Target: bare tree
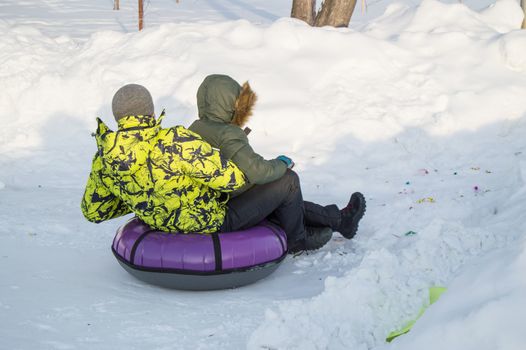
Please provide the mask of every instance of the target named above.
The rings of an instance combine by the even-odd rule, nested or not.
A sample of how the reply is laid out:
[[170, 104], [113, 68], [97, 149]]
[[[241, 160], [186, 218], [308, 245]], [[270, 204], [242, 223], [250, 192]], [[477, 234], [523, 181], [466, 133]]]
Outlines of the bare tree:
[[293, 0], [291, 15], [292, 18], [296, 18], [302, 20], [310, 25], [314, 25], [315, 17], [315, 10], [316, 0]]
[[119, 10], [120, 8], [120, 0], [114, 0], [114, 6], [113, 10]]
[[143, 29], [144, 15], [144, 13], [143, 0], [138, 0], [138, 12], [139, 22], [138, 27], [139, 25], [139, 31]]
[[525, 17], [524, 17], [521, 28], [524, 29], [526, 29], [526, 0], [521, 0], [521, 6], [523, 10], [524, 14]]
[[356, 0], [325, 0], [322, 4], [320, 11], [316, 14], [316, 0], [293, 0], [291, 15], [291, 17], [299, 19], [304, 21], [310, 25], [319, 27], [323, 26], [346, 27], [348, 26], [356, 4]]
[[356, 4], [356, 0], [325, 0], [322, 5], [321, 11], [317, 14], [315, 22], [315, 26], [323, 26], [346, 27], [348, 26]]

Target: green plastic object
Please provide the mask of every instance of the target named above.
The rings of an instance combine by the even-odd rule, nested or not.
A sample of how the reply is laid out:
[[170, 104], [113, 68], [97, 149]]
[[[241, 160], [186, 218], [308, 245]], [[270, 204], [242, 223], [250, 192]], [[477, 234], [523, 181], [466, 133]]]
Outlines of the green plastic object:
[[[394, 331], [389, 334], [386, 339], [387, 342], [390, 342], [397, 337], [404, 334], [408, 333], [416, 322], [424, 313], [428, 306], [423, 306], [420, 310], [416, 318], [406, 323], [400, 330]], [[448, 288], [436, 286], [429, 289], [429, 305], [433, 305]]]

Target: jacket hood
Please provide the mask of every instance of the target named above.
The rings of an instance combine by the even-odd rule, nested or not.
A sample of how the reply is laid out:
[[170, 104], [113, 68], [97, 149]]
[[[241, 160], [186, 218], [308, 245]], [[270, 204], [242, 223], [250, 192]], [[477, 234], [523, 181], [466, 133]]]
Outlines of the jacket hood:
[[205, 119], [225, 123], [231, 123], [242, 127], [248, 120], [252, 114], [252, 110], [258, 97], [252, 90], [248, 82], [245, 82], [241, 87], [236, 81], [230, 77], [225, 75], [208, 75], [200, 86], [197, 93], [197, 102], [200, 119]]
[[115, 149], [118, 139], [122, 135], [127, 138], [134, 137], [141, 140], [150, 138], [156, 135], [161, 128], [161, 123], [164, 116], [164, 110], [160, 117], [156, 119], [152, 116], [128, 116], [121, 118], [118, 122], [118, 131], [113, 131], [99, 118], [97, 118], [97, 130], [93, 135], [96, 139], [98, 150], [100, 156], [106, 156]]

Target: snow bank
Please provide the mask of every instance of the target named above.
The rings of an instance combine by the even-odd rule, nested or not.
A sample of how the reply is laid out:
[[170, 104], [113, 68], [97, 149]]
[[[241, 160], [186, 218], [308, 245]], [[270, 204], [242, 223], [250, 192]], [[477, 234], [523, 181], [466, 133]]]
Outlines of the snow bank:
[[322, 294], [310, 300], [301, 300], [280, 304], [278, 311], [268, 311], [267, 320], [253, 336], [248, 348], [305, 349], [369, 349], [382, 343], [395, 325], [402, 325], [405, 321], [413, 318], [428, 295], [428, 287], [435, 285], [446, 285], [454, 272], [474, 255], [479, 254], [496, 246], [497, 235], [477, 229], [467, 229], [458, 223], [452, 224], [436, 220], [413, 237], [405, 237], [391, 247], [385, 247], [366, 252], [361, 262], [353, 269], [340, 278], [326, 278], [325, 289]]
[[513, 0], [500, 0], [486, 9], [480, 12], [473, 11], [466, 5], [462, 3], [451, 4], [447, 4], [437, 0], [424, 0], [416, 9], [416, 13], [411, 23], [405, 30], [409, 32], [423, 32], [431, 34], [448, 34], [456, 33], [468, 36], [474, 35], [479, 36], [484, 34], [491, 35], [488, 31], [493, 31], [505, 33], [520, 27], [523, 18], [519, 4]]
[[501, 47], [501, 53], [503, 57], [509, 68], [514, 70], [518, 72], [526, 72], [526, 35], [525, 31], [516, 31], [508, 35], [501, 39], [500, 43]]
[[432, 311], [425, 315], [408, 335], [395, 340], [389, 349], [402, 349], [407, 350], [424, 348], [429, 350], [451, 348], [486, 350], [520, 350], [524, 348], [523, 325], [524, 312], [526, 311], [526, 297], [524, 293], [526, 286], [526, 279], [524, 273], [526, 266], [526, 245], [522, 242], [516, 246], [498, 250], [493, 252], [476, 263], [467, 267], [462, 274], [452, 281], [448, 291], [442, 298], [440, 302], [440, 307], [432, 307]]
[[[436, 173], [452, 163], [442, 157], [443, 152], [456, 153], [442, 142], [436, 145], [439, 149], [426, 148], [425, 138], [458, 134], [468, 130], [479, 136], [448, 137], [451, 146], [463, 149], [457, 155], [467, 161], [481, 162], [484, 157], [476, 153], [484, 148], [486, 166], [496, 166], [489, 144], [498, 142], [500, 132], [480, 133], [487, 128], [499, 130], [508, 137], [511, 125], [519, 126], [524, 133], [525, 104], [512, 99], [509, 93], [524, 83], [525, 77], [502, 67], [519, 70], [524, 56], [514, 50], [522, 52], [524, 33], [509, 31], [516, 28], [521, 16], [516, 1], [502, 1], [482, 13], [475, 13], [462, 4], [447, 5], [433, 0], [428, 0], [415, 10], [393, 5], [390, 12], [399, 26], [397, 36], [393, 39], [382, 26], [394, 21], [388, 14], [368, 28], [370, 35], [387, 40], [401, 48], [412, 49], [422, 61], [407, 58], [402, 54], [396, 56], [397, 71], [407, 73], [400, 81], [391, 80], [367, 96], [371, 101], [391, 92], [391, 104], [386, 100], [376, 105], [387, 106], [388, 112], [381, 117], [383, 130], [389, 130], [383, 137], [397, 135], [395, 140], [411, 138], [406, 150], [413, 156], [419, 154], [432, 163]], [[356, 250], [364, 254], [362, 259], [340, 278], [327, 278], [324, 292], [311, 299], [280, 303], [277, 310], [268, 310], [265, 323], [250, 337], [249, 349], [371, 349], [382, 345], [387, 334], [415, 316], [427, 297], [428, 287], [435, 285], [448, 285], [461, 266], [494, 249], [505, 246], [524, 233], [522, 224], [517, 232], [503, 232], [498, 225], [502, 219], [494, 215], [506, 200], [501, 194], [492, 197], [495, 202], [484, 209], [488, 216], [482, 216], [480, 204], [466, 199], [464, 189], [454, 202], [442, 203], [435, 208], [427, 224], [418, 230], [418, 237], [414, 241], [403, 235], [403, 229], [397, 232], [403, 239], [389, 247], [385, 234], [374, 234], [383, 244], [360, 241]], [[449, 329], [451, 336], [435, 347], [433, 339], [444, 335], [434, 321], [434, 331], [413, 344], [410, 340], [395, 348], [405, 349], [409, 343], [416, 348], [438, 349], [461, 347], [465, 349], [516, 349], [522, 334], [517, 327], [511, 327], [487, 345], [482, 335], [495, 334], [490, 329], [492, 322], [485, 324], [480, 320], [491, 310], [482, 308], [480, 317], [465, 327], [452, 323]], [[361, 98], [353, 110], [353, 119], [387, 112], [381, 108], [361, 112], [360, 107], [367, 108], [368, 98]], [[513, 296], [503, 301], [496, 317], [504, 321], [513, 310], [510, 305], [517, 300], [519, 308], [526, 304]], [[513, 150], [522, 148], [515, 140], [506, 160], [516, 174], [519, 167], [512, 155]], [[520, 176], [509, 182], [511, 193], [525, 187]], [[468, 339], [465, 334], [480, 326], [481, 337]], [[402, 190], [401, 194], [420, 192], [426, 187], [420, 186]], [[407, 134], [407, 127], [415, 127], [429, 134]], [[405, 225], [393, 224], [381, 217], [374, 217], [392, 228]], [[482, 191], [497, 187], [504, 191], [504, 185], [494, 183]], [[440, 190], [441, 202], [452, 188]], [[416, 223], [413, 216], [408, 218], [407, 230]], [[402, 102], [396, 98], [412, 96], [414, 100]], [[460, 214], [457, 221], [451, 221], [454, 210]], [[455, 186], [447, 176], [439, 180]], [[355, 78], [343, 91], [351, 90], [350, 86], [357, 84]], [[456, 337], [463, 333], [463, 341], [455, 342]], [[523, 282], [514, 281], [506, 290]], [[371, 139], [377, 140], [380, 132], [376, 131]], [[388, 125], [394, 118], [399, 126]], [[406, 70], [399, 68], [404, 63], [409, 63]], [[383, 70], [381, 74], [385, 79], [385, 66], [379, 64]], [[395, 50], [388, 50], [383, 55], [390, 55]], [[509, 335], [509, 342], [502, 341]], [[329, 80], [339, 81], [333, 76]], [[481, 193], [476, 185], [475, 192]], [[360, 126], [368, 125], [360, 121]]]

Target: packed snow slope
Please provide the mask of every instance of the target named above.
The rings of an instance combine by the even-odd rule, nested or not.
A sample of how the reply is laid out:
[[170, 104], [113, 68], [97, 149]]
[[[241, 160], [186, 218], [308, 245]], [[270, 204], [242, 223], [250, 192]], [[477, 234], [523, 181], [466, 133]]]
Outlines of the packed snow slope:
[[[515, 0], [500, 0], [487, 9], [473, 9], [463, 4], [424, 0], [416, 7], [398, 1], [387, 6], [384, 14], [356, 29], [311, 28], [299, 21], [284, 19], [258, 21], [212, 19], [206, 23], [160, 24], [138, 33], [116, 28], [83, 36], [94, 28], [92, 21], [74, 35], [30, 18], [47, 17], [40, 12], [23, 20], [0, 21], [0, 244], [0, 349], [378, 349], [524, 350], [523, 326], [526, 322], [526, 210], [526, 32], [518, 30], [523, 16]], [[283, 153], [295, 160], [306, 200], [344, 205], [353, 191], [363, 191], [369, 206], [356, 238], [349, 241], [335, 233], [331, 242], [319, 251], [286, 259], [278, 271], [259, 283], [235, 290], [193, 293], [160, 289], [134, 280], [114, 262], [109, 247], [116, 229], [127, 217], [96, 225], [85, 221], [78, 207], [96, 144], [91, 136], [97, 115], [114, 127], [110, 103], [115, 90], [130, 81], [145, 85], [154, 97], [157, 113], [166, 108], [165, 126], [190, 124], [196, 117], [195, 92], [206, 75], [212, 73], [227, 73], [239, 81], [249, 80], [260, 98], [251, 124], [251, 145], [269, 159]], [[385, 337], [418, 313], [432, 285], [448, 286], [448, 292], [427, 311], [411, 332], [386, 345]], [[20, 1], [21, 6], [66, 5], [65, 1]], [[11, 0], [1, 5], [21, 17]], [[267, 12], [279, 14], [277, 2]]]

